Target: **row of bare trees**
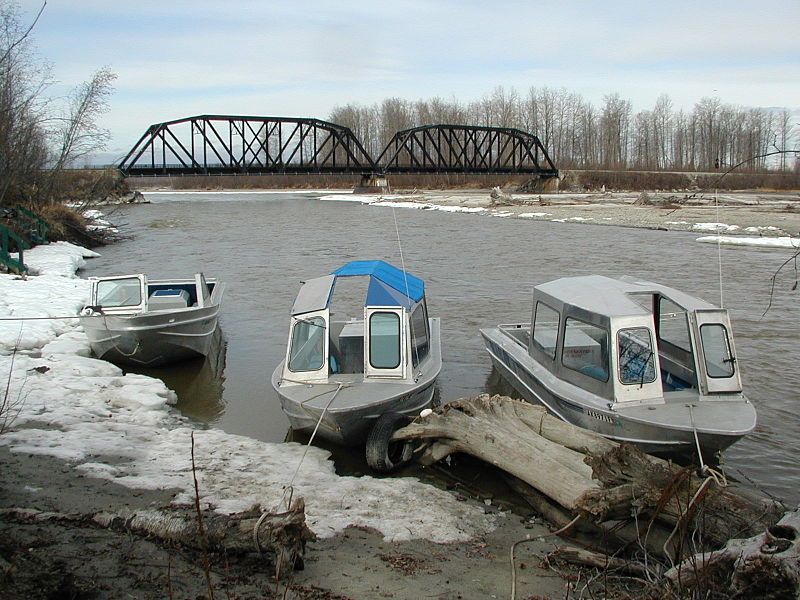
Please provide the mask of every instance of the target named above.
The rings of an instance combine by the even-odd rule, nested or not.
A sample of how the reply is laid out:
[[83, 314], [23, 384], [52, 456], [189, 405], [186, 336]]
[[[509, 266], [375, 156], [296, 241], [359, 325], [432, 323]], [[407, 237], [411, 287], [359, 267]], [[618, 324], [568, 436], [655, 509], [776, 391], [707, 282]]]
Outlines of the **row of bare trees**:
[[26, 205], [38, 209], [51, 203], [59, 197], [58, 181], [61, 170], [91, 152], [103, 148], [110, 134], [99, 125], [99, 118], [107, 109], [107, 101], [116, 75], [108, 68], [100, 68], [89, 81], [76, 88], [66, 99], [51, 99], [46, 94], [53, 82], [48, 67], [33, 54], [30, 35], [46, 6], [45, 2], [32, 22], [23, 24], [17, 3], [12, 0], [0, 0], [0, 206]]
[[774, 164], [765, 157], [752, 159], [778, 149], [786, 150], [795, 142], [796, 134], [792, 112], [787, 109], [746, 108], [723, 103], [718, 98], [704, 97], [689, 111], [675, 108], [668, 95], [660, 96], [652, 109], [634, 112], [631, 102], [616, 94], [606, 95], [598, 108], [578, 94], [562, 88], [532, 87], [524, 94], [498, 86], [491, 94], [468, 104], [437, 98], [412, 102], [397, 98], [389, 98], [369, 107], [352, 103], [333, 108], [328, 120], [351, 128], [370, 154], [377, 157], [395, 132], [412, 127], [431, 124], [455, 124], [518, 128], [538, 136], [559, 168], [574, 168], [702, 171], [722, 169], [744, 162], [753, 170], [776, 168], [783, 171], [798, 168], [797, 160], [791, 154], [781, 154]]

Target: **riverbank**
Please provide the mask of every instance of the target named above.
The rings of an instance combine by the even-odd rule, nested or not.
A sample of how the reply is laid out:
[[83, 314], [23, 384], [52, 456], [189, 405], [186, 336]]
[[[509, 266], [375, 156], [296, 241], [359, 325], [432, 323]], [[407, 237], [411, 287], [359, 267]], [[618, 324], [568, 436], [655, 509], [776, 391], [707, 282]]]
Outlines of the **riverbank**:
[[[361, 198], [367, 202], [382, 205], [391, 203], [397, 206], [433, 210], [467, 211], [500, 217], [567, 223], [643, 228], [671, 231], [689, 231], [701, 234], [722, 234], [744, 238], [800, 238], [800, 193], [774, 192], [728, 192], [716, 194], [683, 194], [652, 192], [520, 194], [497, 191], [492, 192], [482, 191], [443, 192], [429, 191]], [[799, 243], [786, 242], [788, 246], [797, 247]], [[763, 245], [776, 245], [774, 240]], [[751, 245], [760, 245], [754, 240]]]
[[232, 190], [219, 191], [158, 188], [142, 189], [145, 198], [149, 196], [185, 194], [312, 194], [324, 200], [357, 202], [377, 206], [478, 214], [489, 217], [512, 218], [537, 221], [693, 232], [704, 238], [698, 241], [738, 245], [793, 248], [800, 247], [800, 192], [758, 191], [741, 191], [713, 193], [667, 192], [612, 192], [590, 193], [560, 192], [547, 194], [506, 192], [499, 188], [476, 190], [403, 190], [383, 195], [355, 194], [349, 189], [308, 190], [304, 189], [264, 190]]
[[[87, 299], [88, 283], [74, 274], [94, 252], [65, 243], [55, 243], [26, 252], [26, 261], [37, 275], [24, 278], [0, 274], [0, 376], [6, 385], [0, 446], [0, 507], [85, 515], [100, 511], [125, 512], [194, 504], [193, 473], [198, 476], [201, 505], [226, 514], [244, 510], [257, 503], [266, 508], [277, 507], [288, 485], [306, 501], [307, 522], [318, 538], [308, 545], [305, 566], [288, 584], [273, 581], [257, 552], [241, 557], [214, 556], [210, 570], [217, 597], [260, 598], [486, 598], [507, 596], [512, 578], [507, 554], [513, 541], [549, 533], [543, 525], [486, 501], [429, 485], [413, 477], [337, 476], [328, 451], [295, 443], [268, 443], [230, 434], [191, 421], [174, 410], [175, 395], [159, 380], [124, 372], [113, 365], [91, 358], [87, 341], [74, 316]], [[11, 600], [43, 598], [195, 598], [209, 596], [201, 555], [141, 538], [100, 529], [83, 520], [68, 523], [40, 520], [24, 523], [7, 515], [0, 517], [0, 596]], [[526, 566], [517, 570], [517, 589], [523, 594], [562, 598], [565, 581], [539, 565], [552, 540], [526, 544], [519, 554]], [[191, 464], [192, 437], [196, 448], [196, 465]]]

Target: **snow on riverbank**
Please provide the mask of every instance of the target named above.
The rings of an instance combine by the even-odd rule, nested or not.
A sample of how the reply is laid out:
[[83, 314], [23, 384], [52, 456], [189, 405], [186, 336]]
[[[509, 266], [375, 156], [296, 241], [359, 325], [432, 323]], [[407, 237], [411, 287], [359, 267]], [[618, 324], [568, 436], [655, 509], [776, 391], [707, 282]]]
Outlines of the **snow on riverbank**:
[[704, 236], [696, 239], [697, 242], [706, 243], [718, 243], [724, 245], [732, 245], [771, 248], [796, 249], [800, 247], [800, 238], [782, 237], [757, 237], [723, 236]]
[[[174, 410], [175, 395], [158, 379], [123, 372], [111, 363], [91, 358], [87, 339], [74, 315], [88, 299], [89, 285], [73, 274], [93, 252], [65, 243], [55, 243], [25, 252], [26, 262], [40, 274], [26, 279], [0, 273], [0, 380], [8, 383], [12, 429], [0, 436], [0, 444], [17, 453], [51, 456], [67, 461], [79, 473], [108, 480], [133, 488], [175, 490], [174, 502], [191, 503], [194, 497], [191, 466], [191, 436], [194, 432], [196, 465], [202, 503], [222, 512], [242, 511], [259, 502], [266, 510], [278, 507], [287, 485], [292, 482], [294, 497], [305, 497], [308, 526], [319, 536], [327, 537], [351, 525], [376, 528], [389, 540], [424, 538], [438, 542], [465, 541], [491, 530], [495, 521], [478, 506], [457, 500], [452, 494], [410, 478], [339, 477], [326, 450], [292, 443], [272, 444], [197, 426]], [[33, 320], [12, 320], [23, 316]]]

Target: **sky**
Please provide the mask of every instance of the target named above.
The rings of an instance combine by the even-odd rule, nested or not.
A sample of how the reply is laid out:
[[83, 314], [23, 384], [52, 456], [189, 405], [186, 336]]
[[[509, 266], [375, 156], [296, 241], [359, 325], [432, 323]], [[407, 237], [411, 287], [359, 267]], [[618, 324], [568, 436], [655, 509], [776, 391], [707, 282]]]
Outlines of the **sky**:
[[[411, 101], [436, 97], [466, 104], [491, 94], [498, 86], [525, 94], [533, 86], [568, 90], [599, 106], [605, 95], [617, 93], [639, 110], [652, 108], [660, 94], [668, 94], [675, 108], [690, 109], [705, 96], [739, 106], [800, 108], [800, 3], [795, 0], [660, 2], [609, 0], [602, 2], [567, 0], [549, 4], [524, 0], [398, 0], [383, 3], [362, 1], [204, 0], [49, 0], [32, 34], [39, 58], [51, 62], [57, 83], [47, 93], [61, 95], [90, 78], [99, 67], [109, 66], [118, 76], [108, 112], [101, 123], [113, 134], [108, 151], [123, 156], [150, 124], [201, 114], [215, 114], [327, 118], [334, 107], [352, 103], [371, 105], [393, 96]], [[25, 22], [32, 20], [44, 0], [18, 0]]]

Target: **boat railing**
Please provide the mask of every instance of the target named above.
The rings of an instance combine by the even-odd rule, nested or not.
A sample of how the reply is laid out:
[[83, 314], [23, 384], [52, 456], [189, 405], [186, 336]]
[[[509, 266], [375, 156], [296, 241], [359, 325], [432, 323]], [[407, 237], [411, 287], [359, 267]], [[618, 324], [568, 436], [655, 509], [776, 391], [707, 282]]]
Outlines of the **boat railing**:
[[530, 334], [531, 330], [530, 323], [508, 323], [498, 325], [498, 329], [519, 344], [520, 344], [527, 348], [530, 341]]

